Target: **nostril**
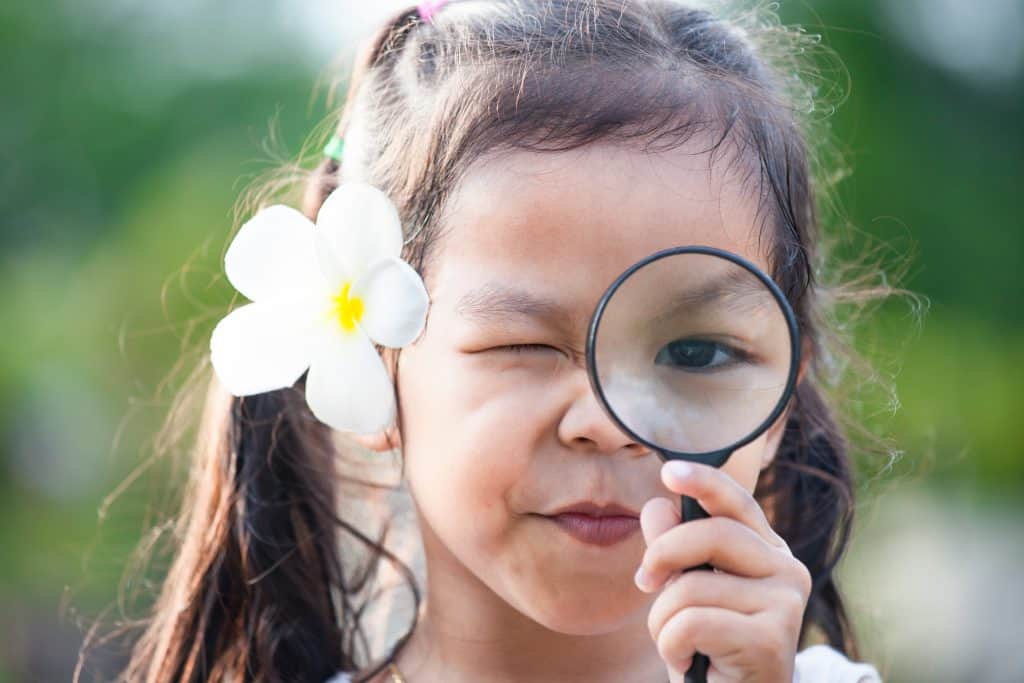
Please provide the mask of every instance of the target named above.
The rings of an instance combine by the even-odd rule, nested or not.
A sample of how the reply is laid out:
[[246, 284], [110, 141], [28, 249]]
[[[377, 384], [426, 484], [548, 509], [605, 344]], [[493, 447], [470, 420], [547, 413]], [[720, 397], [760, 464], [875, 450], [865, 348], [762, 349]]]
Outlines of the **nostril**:
[[625, 447], [631, 454], [636, 455], [644, 455], [649, 454], [652, 452], [650, 448], [640, 443], [633, 442], [626, 445]]
[[579, 435], [573, 438], [573, 443], [582, 446], [593, 447], [597, 447], [597, 442], [593, 439], [586, 436]]
[[625, 453], [632, 455], [639, 455], [646, 452], [645, 447], [621, 429], [601, 408], [589, 385], [580, 384], [576, 389], [560, 418], [557, 428], [558, 436], [562, 443], [580, 450], [597, 451], [608, 454]]

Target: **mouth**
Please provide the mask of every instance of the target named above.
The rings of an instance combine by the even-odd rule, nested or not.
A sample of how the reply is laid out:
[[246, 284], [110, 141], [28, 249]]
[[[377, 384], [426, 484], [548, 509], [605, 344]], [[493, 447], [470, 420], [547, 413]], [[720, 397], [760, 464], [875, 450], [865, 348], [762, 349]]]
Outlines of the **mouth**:
[[570, 504], [550, 514], [540, 516], [550, 521], [572, 537], [584, 543], [604, 547], [614, 545], [621, 542], [640, 530], [639, 514], [631, 509], [614, 503], [601, 505], [588, 501]]

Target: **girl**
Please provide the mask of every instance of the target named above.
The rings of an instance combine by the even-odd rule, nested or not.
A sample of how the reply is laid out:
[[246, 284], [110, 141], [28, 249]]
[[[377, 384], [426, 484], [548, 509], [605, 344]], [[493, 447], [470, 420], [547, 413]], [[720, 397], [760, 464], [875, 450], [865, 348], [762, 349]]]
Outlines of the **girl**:
[[[793, 75], [806, 38], [778, 26], [763, 10], [727, 17], [667, 0], [468, 0], [427, 3], [400, 13], [385, 25], [361, 57], [335, 139], [308, 183], [302, 215], [281, 205], [263, 210], [242, 227], [225, 258], [228, 279], [253, 302], [221, 321], [210, 342], [214, 379], [179, 535], [180, 549], [123, 679], [143, 681], [608, 682], [682, 681], [697, 652], [710, 657], [708, 681], [878, 681], [874, 667], [856, 663], [855, 641], [834, 574], [850, 530], [853, 486], [847, 448], [824, 394], [823, 301], [806, 92]], [[764, 435], [736, 452], [721, 470], [661, 459], [617, 430], [593, 397], [582, 360], [588, 318], [605, 287], [628, 266], [654, 251], [683, 244], [708, 245], [739, 253], [776, 279], [798, 315], [808, 359], [789, 409]], [[357, 503], [379, 495], [353, 468], [368, 451], [398, 453], [418, 524], [426, 570], [424, 587], [384, 541], [353, 520]], [[411, 622], [385, 652], [369, 652], [366, 617], [380, 560], [402, 567], [418, 600]], [[620, 529], [614, 539], [582, 539], [565, 531], [565, 521]], [[678, 495], [696, 497], [712, 517], [680, 525]], [[680, 573], [707, 562], [717, 570]]]

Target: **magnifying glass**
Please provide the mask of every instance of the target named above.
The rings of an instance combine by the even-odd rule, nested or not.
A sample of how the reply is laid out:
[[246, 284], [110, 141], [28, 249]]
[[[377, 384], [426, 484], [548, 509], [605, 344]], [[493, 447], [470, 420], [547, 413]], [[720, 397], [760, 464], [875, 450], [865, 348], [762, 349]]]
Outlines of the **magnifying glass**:
[[[799, 334], [794, 312], [775, 282], [747, 260], [731, 252], [704, 246], [685, 246], [656, 252], [630, 267], [613, 282], [601, 298], [590, 322], [586, 353], [588, 373], [593, 390], [610, 418], [630, 437], [657, 452], [664, 459], [681, 459], [721, 467], [735, 450], [757, 438], [780, 417], [795, 387], [800, 355]], [[705, 683], [708, 657], [697, 654], [685, 680]], [[709, 517], [694, 498], [682, 497], [683, 521]], [[694, 569], [712, 569], [709, 564]]]

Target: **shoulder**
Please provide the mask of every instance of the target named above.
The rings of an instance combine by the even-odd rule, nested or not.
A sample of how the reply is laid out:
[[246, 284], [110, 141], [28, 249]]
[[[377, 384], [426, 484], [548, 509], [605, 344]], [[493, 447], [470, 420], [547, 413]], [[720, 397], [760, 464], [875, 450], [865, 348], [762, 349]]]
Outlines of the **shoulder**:
[[881, 683], [881, 678], [875, 667], [866, 663], [852, 662], [838, 651], [826, 645], [820, 644], [805, 649], [797, 653], [795, 661], [794, 683]]

